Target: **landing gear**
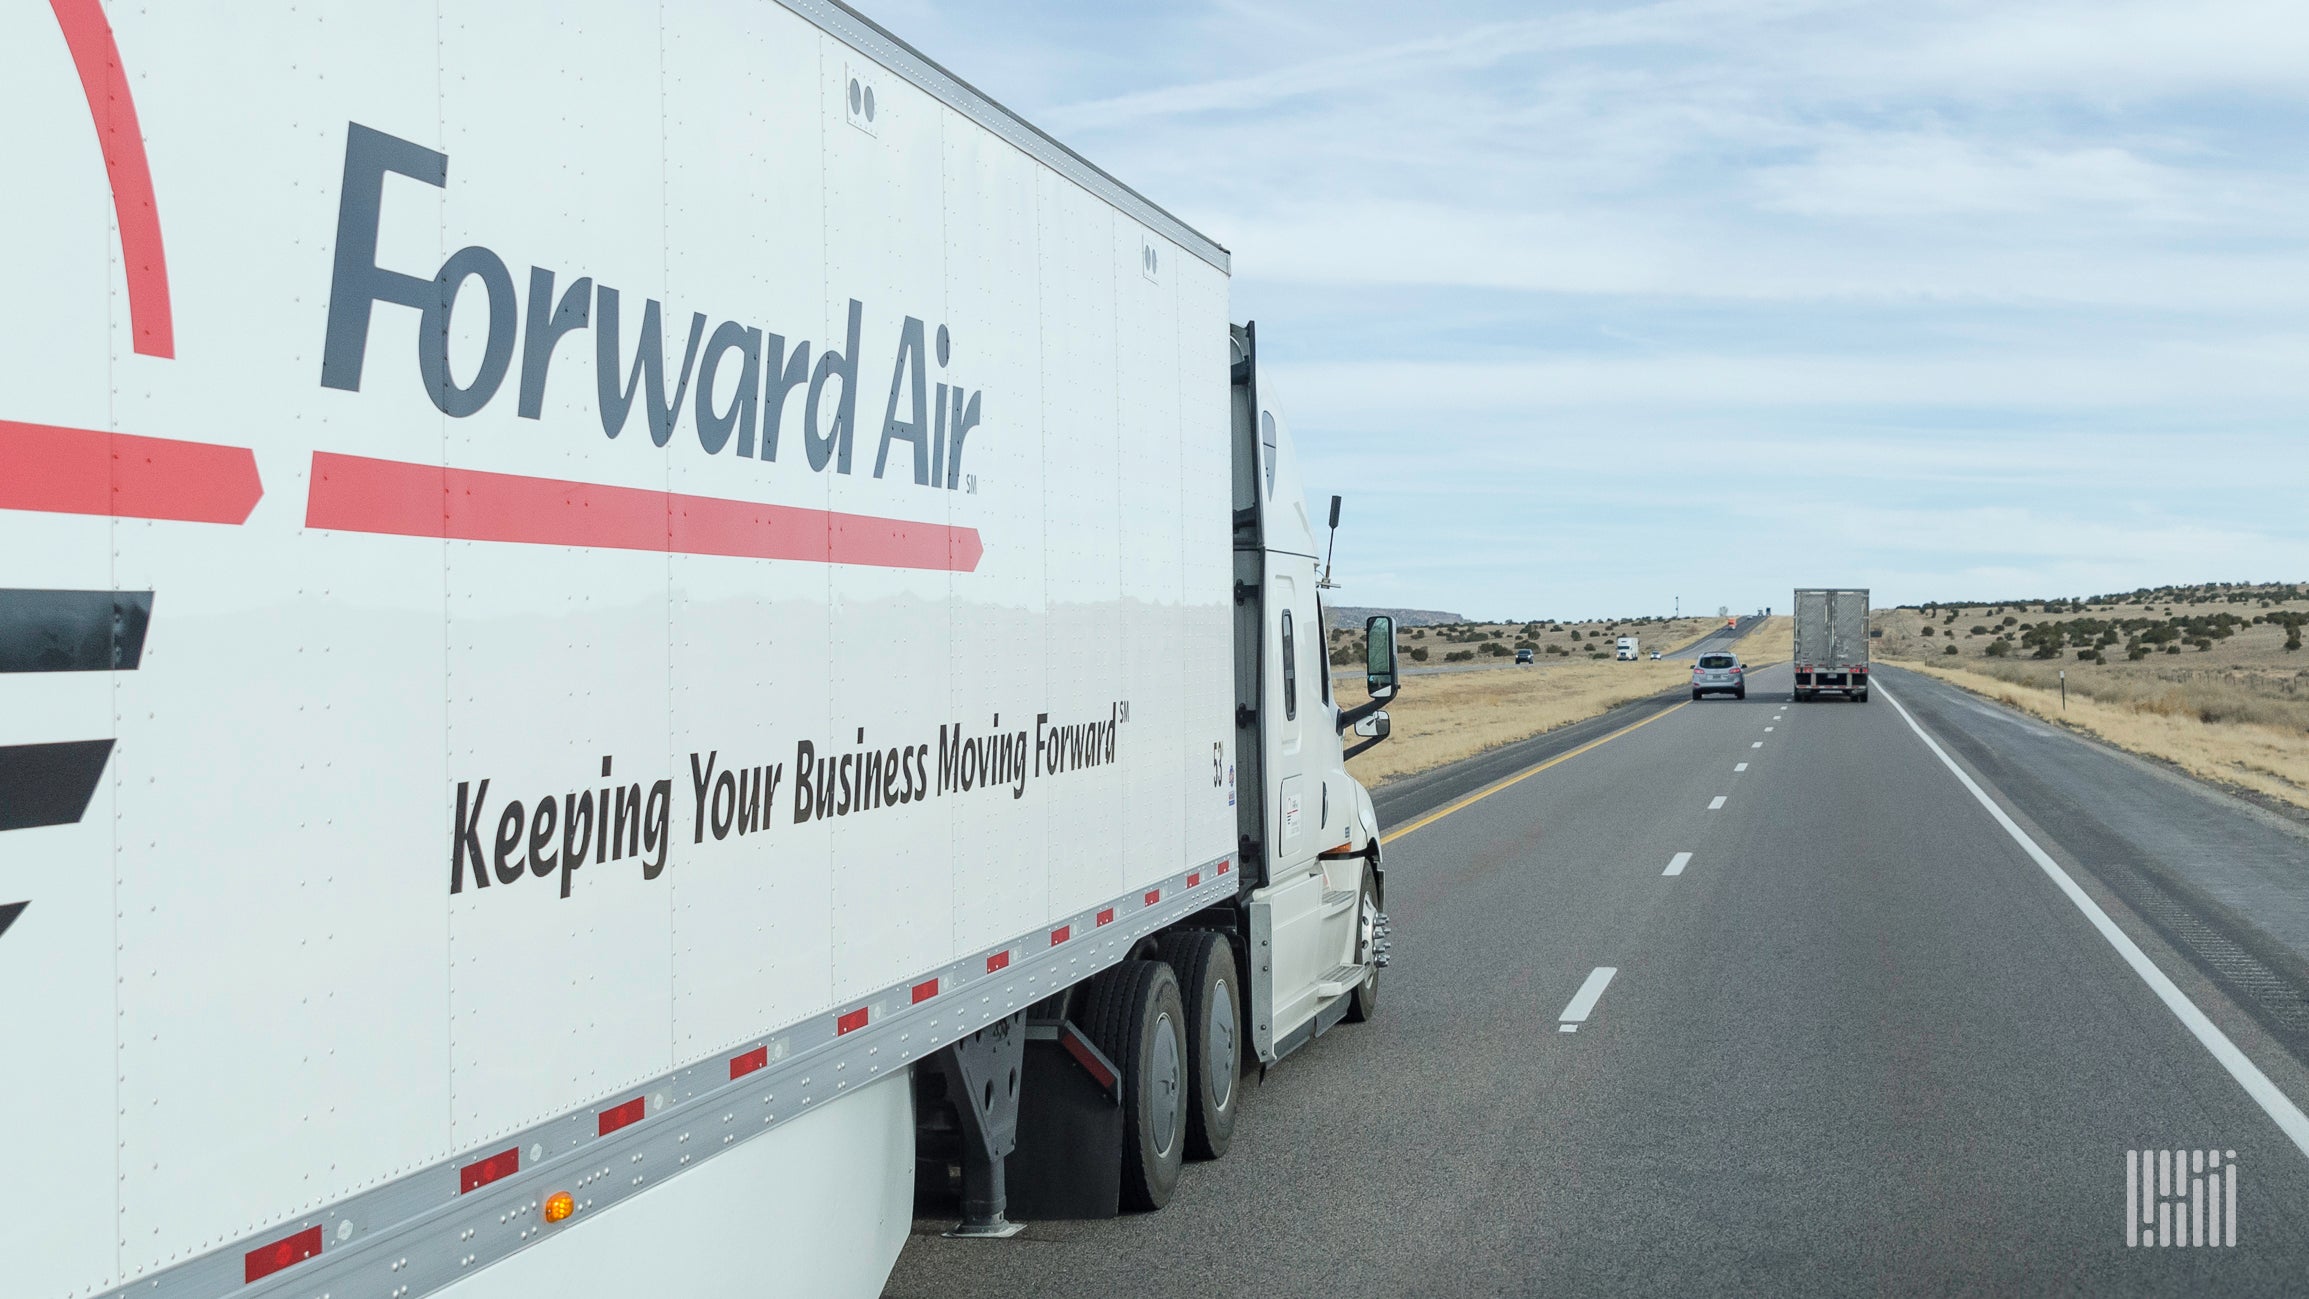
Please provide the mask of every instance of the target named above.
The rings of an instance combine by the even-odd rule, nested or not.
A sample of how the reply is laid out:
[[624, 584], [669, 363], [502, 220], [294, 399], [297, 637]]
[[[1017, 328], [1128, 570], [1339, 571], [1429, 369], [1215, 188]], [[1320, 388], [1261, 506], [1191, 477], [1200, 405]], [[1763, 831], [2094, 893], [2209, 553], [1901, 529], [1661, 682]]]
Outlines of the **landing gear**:
[[1081, 1020], [1092, 1041], [1119, 1069], [1123, 1115], [1121, 1197], [1125, 1207], [1143, 1210], [1159, 1209], [1168, 1201], [1179, 1181], [1187, 1134], [1189, 1053], [1185, 1030], [1187, 1018], [1178, 979], [1169, 965], [1160, 961], [1126, 960], [1094, 979]]
[[1188, 1156], [1199, 1160], [1220, 1158], [1229, 1148], [1238, 1110], [1238, 1089], [1242, 1055], [1237, 967], [1231, 945], [1222, 933], [1190, 929], [1164, 937], [1157, 952], [1178, 977], [1184, 1005], [1187, 1052], [1186, 1149]]

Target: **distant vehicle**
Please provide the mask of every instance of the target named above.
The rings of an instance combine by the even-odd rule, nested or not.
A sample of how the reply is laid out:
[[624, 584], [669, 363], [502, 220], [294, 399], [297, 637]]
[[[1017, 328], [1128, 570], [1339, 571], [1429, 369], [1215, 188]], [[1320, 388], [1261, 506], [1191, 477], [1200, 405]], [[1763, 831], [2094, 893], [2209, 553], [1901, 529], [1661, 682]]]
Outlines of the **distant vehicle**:
[[1868, 617], [1869, 595], [1868, 589], [1800, 588], [1794, 591], [1794, 699], [1799, 702], [1815, 701], [1824, 692], [1838, 693], [1863, 703], [1868, 697], [1870, 662]]
[[1639, 649], [1638, 638], [1633, 636], [1625, 636], [1617, 638], [1617, 660], [1622, 661], [1636, 661], [1639, 657]]
[[1650, 653], [1650, 659], [1656, 661], [1662, 659], [1663, 655], [1661, 651], [1655, 650]]
[[1696, 701], [1711, 693], [1731, 694], [1734, 698], [1745, 699], [1744, 667], [1734, 653], [1718, 651], [1701, 654], [1695, 662], [1692, 672], [1692, 697]]
[[1529, 665], [1534, 663], [1534, 650], [1530, 648], [1518, 648], [1515, 652], [1515, 664], [1520, 665]]

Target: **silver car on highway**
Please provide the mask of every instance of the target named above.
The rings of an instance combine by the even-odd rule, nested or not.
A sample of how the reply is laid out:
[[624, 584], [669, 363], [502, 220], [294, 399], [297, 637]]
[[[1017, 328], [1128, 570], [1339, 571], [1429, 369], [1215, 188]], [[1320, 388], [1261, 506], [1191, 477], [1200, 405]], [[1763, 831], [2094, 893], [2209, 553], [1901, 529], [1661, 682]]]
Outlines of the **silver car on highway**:
[[1711, 693], [1724, 693], [1743, 700], [1746, 692], [1744, 669], [1736, 654], [1726, 651], [1713, 651], [1699, 655], [1692, 670], [1692, 697], [1696, 701]]

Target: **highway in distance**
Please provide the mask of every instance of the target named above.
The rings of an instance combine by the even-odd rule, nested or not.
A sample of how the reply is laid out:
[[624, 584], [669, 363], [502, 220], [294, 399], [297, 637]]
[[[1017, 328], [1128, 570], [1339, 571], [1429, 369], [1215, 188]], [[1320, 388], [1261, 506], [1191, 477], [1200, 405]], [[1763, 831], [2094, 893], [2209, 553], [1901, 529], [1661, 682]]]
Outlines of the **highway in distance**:
[[[1758, 671], [1745, 701], [1661, 697], [1381, 793], [1394, 947], [1376, 1022], [1337, 1028], [1250, 1087], [1230, 1157], [1189, 1167], [1168, 1209], [1106, 1221], [1033, 1223], [1009, 1242], [943, 1240], [950, 1219], [927, 1207], [886, 1291], [899, 1299], [1035, 1294], [1208, 1295], [1211, 1275], [1239, 1295], [1560, 1295], [1877, 1293], [2300, 1294], [2309, 1283], [2309, 901], [2309, 834], [2301, 825], [1913, 674], [1881, 668], [1872, 701], [1792, 704], [1786, 665]], [[2144, 1247], [2130, 1215], [2206, 1206], [2127, 1184], [2129, 1152], [2216, 1152], [2236, 1195], [2210, 1207], [2215, 1240], [2234, 1209], [2235, 1245]]]

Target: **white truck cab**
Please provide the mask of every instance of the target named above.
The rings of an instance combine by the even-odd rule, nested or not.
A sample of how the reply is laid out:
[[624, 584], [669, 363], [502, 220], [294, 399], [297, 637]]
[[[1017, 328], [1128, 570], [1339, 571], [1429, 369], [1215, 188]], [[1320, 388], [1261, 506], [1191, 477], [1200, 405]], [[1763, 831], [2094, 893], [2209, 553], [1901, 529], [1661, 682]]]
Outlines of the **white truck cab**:
[[1639, 647], [1639, 638], [1634, 636], [1624, 636], [1617, 639], [1617, 652], [1616, 656], [1618, 661], [1636, 661], [1640, 658]]

